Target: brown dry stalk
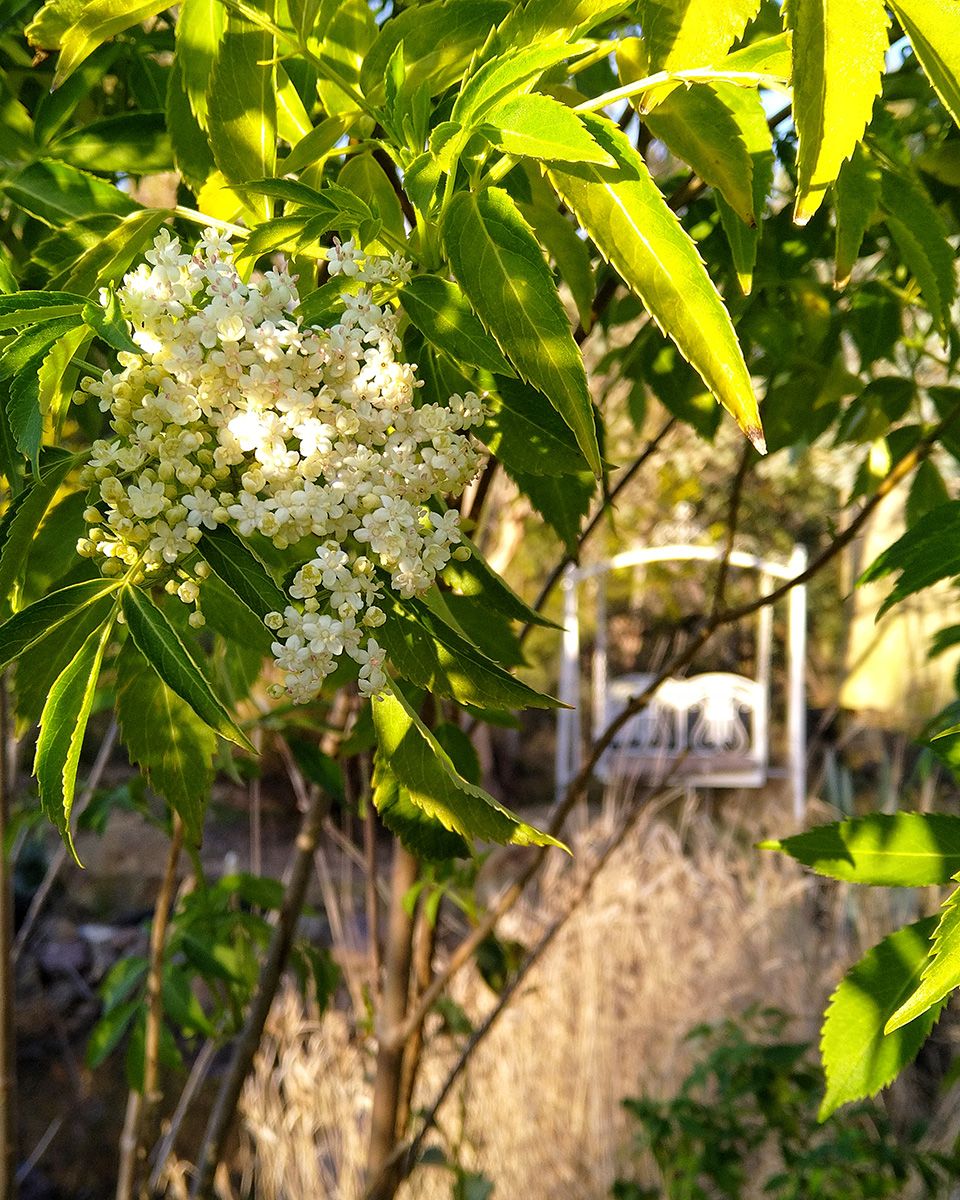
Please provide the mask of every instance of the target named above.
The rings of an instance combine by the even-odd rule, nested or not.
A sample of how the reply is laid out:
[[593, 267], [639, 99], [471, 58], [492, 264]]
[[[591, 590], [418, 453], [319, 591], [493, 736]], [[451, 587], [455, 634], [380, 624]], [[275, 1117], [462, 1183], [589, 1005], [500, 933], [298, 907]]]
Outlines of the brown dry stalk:
[[[184, 829], [179, 815], [174, 814], [172, 832], [164, 873], [157, 894], [150, 934], [146, 986], [146, 1015], [144, 1033], [144, 1060], [142, 1090], [131, 1089], [120, 1144], [120, 1159], [116, 1194], [117, 1200], [130, 1200], [137, 1188], [137, 1176], [146, 1169], [147, 1143], [151, 1140], [151, 1125], [161, 1097], [158, 1088], [159, 1052], [163, 1013], [162, 989], [164, 952], [175, 888], [177, 867], [183, 843]], [[146, 1197], [148, 1184], [144, 1177], [139, 1194]]]

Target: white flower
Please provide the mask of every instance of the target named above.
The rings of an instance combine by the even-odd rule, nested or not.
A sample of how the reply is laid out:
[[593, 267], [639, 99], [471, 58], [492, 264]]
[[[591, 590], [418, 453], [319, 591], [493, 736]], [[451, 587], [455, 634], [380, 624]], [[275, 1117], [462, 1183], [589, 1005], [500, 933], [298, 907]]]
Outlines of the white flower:
[[[265, 624], [277, 634], [273, 649], [285, 692], [298, 703], [315, 697], [344, 654], [358, 661], [361, 691], [373, 696], [387, 687], [383, 650], [366, 632], [384, 624], [383, 588], [408, 598], [429, 589], [461, 539], [456, 512], [429, 512], [424, 504], [449, 491], [459, 491], [477, 471], [481, 452], [466, 431], [484, 420], [482, 402], [476, 393], [416, 407], [416, 367], [401, 360], [395, 311], [373, 297], [372, 286], [408, 280], [410, 263], [363, 254], [351, 239], [328, 252], [329, 273], [365, 285], [343, 295], [344, 315], [330, 330], [308, 329], [289, 315], [299, 302], [294, 279], [281, 266], [244, 284], [236, 270], [228, 237], [207, 228], [194, 255], [185, 254], [167, 229], [160, 232], [144, 263], [128, 274], [117, 294], [141, 352], [118, 354], [119, 370], [80, 384], [110, 416], [114, 436], [96, 442], [82, 479], [98, 491], [101, 506], [87, 508], [88, 536], [79, 542], [80, 554], [97, 558], [108, 575], [134, 567], [195, 607], [209, 569], [192, 553], [204, 530], [226, 524], [242, 536], [260, 534], [282, 551], [312, 537], [316, 553], [295, 571], [285, 612], [268, 614]], [[198, 607], [189, 621], [204, 623]]]

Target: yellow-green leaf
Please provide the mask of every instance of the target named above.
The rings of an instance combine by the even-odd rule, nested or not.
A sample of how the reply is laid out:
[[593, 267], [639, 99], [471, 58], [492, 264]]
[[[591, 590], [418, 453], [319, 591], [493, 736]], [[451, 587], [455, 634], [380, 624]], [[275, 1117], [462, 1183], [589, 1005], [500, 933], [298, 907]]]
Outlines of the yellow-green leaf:
[[929, 80], [957, 125], [960, 126], [960, 7], [955, 0], [891, 0], [891, 6], [909, 38], [914, 51]]
[[79, 18], [65, 30], [60, 39], [61, 50], [53, 83], [54, 88], [59, 87], [86, 58], [100, 45], [116, 34], [145, 19], [156, 14], [167, 6], [162, 0], [90, 0], [81, 6]]
[[220, 46], [226, 27], [227, 10], [221, 0], [181, 0], [176, 28], [177, 59], [189, 104], [201, 128], [206, 130], [210, 86]]
[[883, 0], [791, 0], [786, 13], [793, 33], [794, 117], [798, 138], [798, 183], [794, 218], [797, 224], [806, 224], [819, 208], [827, 188], [832, 184], [863, 135], [880, 89], [886, 49], [888, 20]]
[[955, 890], [944, 903], [933, 940], [929, 958], [924, 968], [921, 980], [916, 988], [887, 1021], [883, 1032], [889, 1035], [924, 1014], [949, 996], [960, 984], [960, 890]]
[[821, 1035], [821, 1052], [828, 1086], [819, 1113], [821, 1121], [845, 1103], [870, 1097], [893, 1080], [904, 1066], [914, 1058], [938, 1015], [936, 1009], [893, 1033], [883, 1033], [888, 1019], [915, 990], [925, 963], [936, 918], [926, 918], [893, 933], [874, 947], [849, 971], [830, 999]]
[[561, 846], [555, 839], [526, 824], [482, 789], [463, 778], [435, 736], [417, 716], [399, 690], [394, 689], [378, 699], [371, 707], [381, 753], [397, 780], [407, 790], [410, 800], [428, 816], [439, 821], [444, 827], [469, 839], [477, 838], [502, 844]]
[[[222, 43], [211, 83], [207, 118], [211, 146], [217, 166], [229, 183], [238, 184], [275, 175], [276, 162], [277, 124], [274, 65], [275, 44], [271, 33], [231, 13]], [[268, 198], [260, 197], [256, 202], [258, 216], [269, 218], [272, 208]]]
[[650, 131], [678, 157], [689, 164], [703, 181], [719, 191], [744, 223], [752, 225], [756, 224], [752, 187], [753, 161], [734, 114], [720, 93], [710, 86], [675, 89], [644, 119]]
[[676, 71], [714, 64], [725, 55], [760, 8], [760, 0], [688, 0], [680, 5], [674, 0], [643, 0], [640, 6], [640, 23], [652, 73], [656, 71]]
[[617, 160], [614, 169], [591, 165], [552, 167], [548, 177], [607, 260], [643, 302], [661, 329], [668, 335], [758, 448], [764, 448], [759, 412], [748, 371], [727, 310], [695, 247], [651, 178], [642, 159], [625, 136], [604, 118], [585, 114], [584, 120], [597, 142]]

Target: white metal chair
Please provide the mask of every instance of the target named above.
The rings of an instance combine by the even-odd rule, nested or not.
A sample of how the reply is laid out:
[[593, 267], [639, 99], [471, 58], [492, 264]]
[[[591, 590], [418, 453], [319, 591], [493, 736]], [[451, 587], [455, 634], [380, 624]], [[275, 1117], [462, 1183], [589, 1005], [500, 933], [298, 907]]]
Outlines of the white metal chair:
[[[805, 810], [805, 691], [804, 686], [806, 593], [800, 584], [788, 591], [787, 688], [787, 768], [771, 767], [769, 711], [772, 606], [763, 606], [757, 613], [756, 678], [729, 672], [713, 672], [662, 680], [647, 705], [625, 723], [597, 764], [596, 776], [607, 784], [625, 775], [640, 782], [657, 785], [671, 780], [689, 787], [747, 788], [763, 786], [772, 775], [789, 777], [795, 819], [802, 823]], [[724, 552], [718, 547], [692, 545], [656, 547], [625, 552], [606, 562], [581, 568], [571, 566], [564, 575], [565, 607], [560, 699], [572, 707], [558, 712], [556, 779], [558, 795], [562, 794], [581, 766], [581, 718], [578, 708], [583, 673], [580, 658], [580, 589], [587, 580], [594, 584], [596, 624], [591, 676], [591, 729], [596, 739], [625, 707], [657, 681], [650, 673], [630, 673], [608, 679], [606, 580], [611, 572], [636, 569], [654, 562], [721, 561]], [[806, 567], [806, 552], [798, 546], [787, 564], [733, 551], [728, 566], [757, 572], [762, 595], [771, 590], [771, 580], [788, 581], [800, 575]]]

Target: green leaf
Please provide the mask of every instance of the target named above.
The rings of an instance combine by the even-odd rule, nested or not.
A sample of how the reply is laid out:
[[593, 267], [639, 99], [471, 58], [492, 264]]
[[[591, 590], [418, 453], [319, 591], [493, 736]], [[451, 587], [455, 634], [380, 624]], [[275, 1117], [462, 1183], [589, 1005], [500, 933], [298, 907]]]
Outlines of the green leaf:
[[498, 377], [497, 393], [485, 399], [486, 419], [476, 434], [512, 474], [519, 471], [537, 475], [578, 475], [587, 469], [586, 462], [569, 427], [562, 421], [540, 392], [520, 381]]
[[690, 0], [680, 5], [673, 0], [642, 0], [640, 7], [640, 22], [648, 55], [648, 74], [658, 71], [674, 71], [712, 65], [720, 60], [739, 37], [760, 8], [760, 0]]
[[468, 129], [475, 128], [482, 122], [498, 123], [491, 114], [531, 90], [539, 78], [545, 71], [568, 58], [590, 49], [590, 42], [571, 45], [545, 45], [529, 44], [512, 47], [509, 51], [484, 63], [472, 73], [458, 93], [451, 112], [451, 120]]
[[523, 379], [544, 393], [573, 431], [590, 466], [598, 476], [602, 470], [594, 418], [582, 358], [575, 343], [551, 273], [533, 233], [508, 195], [499, 188], [487, 188], [478, 195], [460, 192], [449, 206], [443, 228], [444, 244], [455, 273], [470, 304]]
[[384, 169], [369, 152], [349, 157], [338, 175], [339, 184], [367, 200], [374, 215], [379, 217], [385, 229], [402, 241], [406, 238], [403, 214], [399, 199]]
[[428, 84], [431, 95], [437, 95], [457, 80], [475, 52], [479, 50], [494, 27], [499, 24], [512, 8], [511, 0], [437, 0], [405, 9], [385, 22], [365, 57], [361, 68], [360, 83], [364, 94], [376, 104], [384, 98], [387, 66], [398, 45], [403, 41], [407, 86], [412, 89], [423, 82]]
[[499, 374], [512, 375], [512, 369], [497, 345], [474, 314], [457, 284], [433, 275], [418, 275], [399, 291], [400, 300], [410, 319], [431, 343], [457, 361]]
[[80, 650], [85, 641], [109, 619], [116, 602], [115, 588], [107, 591], [102, 580], [93, 580], [100, 590], [98, 598], [87, 604], [77, 603], [65, 619], [40, 634], [29, 647], [15, 655], [14, 684], [18, 727], [23, 731], [39, 721], [53, 685], [58, 677]]
[[960, 984], [960, 890], [954, 890], [943, 904], [939, 921], [934, 936], [929, 958], [917, 988], [901, 1005], [885, 1024], [884, 1033], [891, 1034], [933, 1009], [933, 1020], [948, 997]]
[[596, 479], [587, 471], [559, 476], [532, 474], [517, 470], [505, 464], [507, 472], [534, 507], [562, 541], [567, 552], [573, 556], [577, 553], [582, 522], [590, 508], [597, 489]]
[[398, 689], [392, 689], [373, 704], [373, 716], [381, 755], [401, 785], [406, 788], [411, 802], [446, 828], [468, 839], [477, 838], [502, 844], [533, 845], [561, 845], [556, 840], [526, 824], [479, 787], [470, 783], [461, 776], [436, 738], [416, 715]]
[[780, 840], [760, 843], [761, 848], [783, 851], [820, 874], [852, 883], [883, 886], [922, 886], [949, 883], [960, 870], [960, 818], [946, 815], [900, 812], [892, 815], [878, 813], [826, 825]]
[[694, 245], [665, 201], [642, 160], [625, 135], [605, 119], [588, 114], [584, 118], [595, 139], [610, 152], [618, 164], [616, 169], [589, 165], [550, 168], [549, 178], [604, 256], [647, 307], [657, 324], [671, 339], [758, 448], [764, 449], [759, 413], [750, 378], [729, 315]]
[[476, 647], [421, 600], [394, 600], [387, 608], [388, 620], [378, 631], [378, 639], [388, 651], [390, 660], [401, 675], [415, 685], [475, 707], [506, 708], [550, 708], [558, 706], [560, 702], [535, 690], [510, 674]]
[[513, 620], [545, 627], [560, 628], [556, 624], [530, 608], [489, 565], [477, 547], [465, 537], [462, 541], [470, 551], [470, 557], [464, 561], [452, 557], [442, 573], [443, 580], [462, 596], [477, 599], [486, 607]]
[[887, 1021], [913, 992], [920, 980], [937, 918], [925, 918], [886, 937], [849, 971], [833, 995], [827, 1009], [821, 1037], [821, 1053], [828, 1083], [819, 1116], [822, 1121], [843, 1104], [873, 1095], [892, 1081], [904, 1066], [912, 1060], [929, 1033], [938, 1015], [935, 1010], [888, 1035], [883, 1032]]
[[929, 458], [920, 463], [912, 481], [906, 504], [906, 519], [908, 527], [914, 525], [930, 511], [949, 501], [949, 492], [941, 472]]
[[37, 372], [39, 409], [41, 413], [50, 415], [55, 437], [62, 438], [63, 424], [75, 393], [80, 371], [79, 363], [73, 361], [75, 357], [82, 358], [93, 339], [93, 332], [84, 325], [67, 332], [53, 347], [42, 362]]
[[648, 129], [678, 157], [690, 165], [707, 184], [720, 191], [727, 202], [745, 224], [752, 226], [756, 224], [752, 183], [753, 160], [735, 116], [722, 95], [709, 86], [674, 89], [645, 119]]
[[588, 330], [592, 324], [596, 282], [588, 242], [579, 236], [575, 224], [558, 209], [555, 195], [551, 189], [544, 187], [549, 194], [548, 203], [519, 204], [521, 212], [533, 229], [541, 244], [553, 260], [575, 303], [582, 327]]
[[85, 5], [85, 0], [46, 0], [23, 32], [31, 46], [48, 51], [60, 49], [62, 37], [70, 26], [81, 16]]
[[123, 592], [122, 605], [123, 615], [134, 643], [163, 681], [208, 725], [220, 735], [245, 749], [253, 749], [249, 741], [237, 726], [212, 689], [177, 634], [161, 611], [154, 605], [147, 594], [138, 588], [129, 588]]
[[94, 579], [73, 584], [50, 594], [14, 615], [0, 626], [0, 669], [4, 668], [68, 622], [78, 617], [87, 609], [103, 610], [104, 616], [118, 586], [117, 582], [101, 579]]
[[925, 302], [941, 331], [946, 335], [950, 319], [950, 307], [956, 294], [955, 262], [946, 227], [928, 193], [918, 177], [883, 168], [881, 172], [881, 203], [887, 225], [907, 265], [915, 277]]
[[[273, 35], [231, 12], [216, 62], [209, 92], [207, 120], [211, 146], [216, 164], [228, 182], [238, 184], [275, 174], [277, 134], [274, 60], [275, 48]], [[270, 216], [270, 204], [264, 203], [257, 209], [260, 219]]]
[[953, 501], [936, 508], [923, 517], [893, 544], [880, 554], [861, 576], [859, 584], [872, 582], [896, 571], [901, 572], [898, 581], [878, 612], [878, 618], [891, 607], [905, 598], [941, 580], [960, 575], [960, 502]]
[[282, 165], [285, 172], [297, 172], [308, 166], [322, 163], [349, 129], [353, 119], [349, 114], [339, 114], [322, 121], [293, 147], [290, 154], [283, 160]]
[[51, 282], [95, 298], [100, 287], [114, 283], [128, 270], [130, 266], [151, 244], [158, 230], [170, 214], [164, 209], [141, 209], [120, 220], [115, 228], [103, 236]]
[[138, 650], [131, 639], [124, 644], [117, 660], [117, 712], [120, 734], [132, 761], [143, 769], [154, 791], [161, 795], [182, 819], [187, 840], [196, 846], [200, 843], [205, 809], [213, 782], [213, 759], [216, 748], [216, 736], [183, 700], [169, 689], [157, 673]]
[[909, 38], [915, 54], [929, 80], [956, 124], [960, 127], [960, 11], [952, 0], [890, 0], [891, 7]]
[[79, 314], [86, 302], [85, 297], [68, 293], [52, 291], [22, 291], [0, 296], [0, 330], [33, 324], [54, 318]]
[[270, 612], [283, 612], [290, 600], [271, 576], [265, 565], [239, 537], [225, 526], [212, 530], [205, 530], [198, 547], [202, 556], [220, 579], [260, 621]]
[[850, 158], [871, 117], [874, 103], [880, 92], [886, 52], [888, 17], [882, 0], [791, 0], [786, 15], [793, 33], [794, 119], [798, 137], [798, 181], [794, 220], [804, 226], [820, 206], [828, 186], [835, 181], [844, 162]]
[[181, 0], [176, 28], [176, 59], [190, 106], [201, 129], [206, 129], [211, 78], [216, 65], [220, 44], [226, 29], [227, 8], [220, 0]]
[[84, 306], [82, 315], [85, 324], [112, 349], [139, 355], [140, 349], [130, 336], [129, 327], [115, 292], [110, 290], [105, 304], [88, 302]]
[[594, 162], [612, 166], [611, 157], [596, 144], [572, 109], [549, 96], [536, 93], [511, 98], [499, 104], [487, 113], [481, 129], [485, 136], [509, 154], [543, 160]]
[[546, 41], [568, 41], [586, 34], [589, 30], [629, 7], [627, 0], [529, 0], [528, 4], [516, 6], [491, 39], [490, 49], [499, 53], [513, 46], [531, 46]]
[[845, 286], [859, 255], [860, 248], [867, 229], [876, 217], [881, 195], [880, 172], [870, 155], [862, 146], [858, 146], [852, 156], [842, 167], [834, 188], [834, 200], [836, 219], [835, 287], [841, 288]]
[[66, 476], [77, 463], [76, 456], [61, 455], [43, 464], [31, 483], [11, 502], [0, 525], [0, 596], [5, 602], [18, 581], [37, 530]]
[[216, 168], [207, 138], [189, 103], [183, 83], [181, 63], [176, 60], [169, 72], [166, 99], [166, 121], [171, 138], [174, 160], [178, 172], [195, 192], [199, 192]]
[[85, 730], [92, 708], [103, 657], [112, 629], [112, 620], [92, 634], [54, 684], [42, 713], [34, 766], [44, 812], [57, 828], [70, 851], [78, 862], [70, 828], [70, 819], [74, 798], [76, 778]]
[[[377, 35], [377, 26], [367, 0], [339, 0], [333, 16], [323, 29], [323, 39], [317, 50], [324, 61], [332, 64], [337, 76], [356, 91], [360, 82], [360, 73], [367, 53]], [[317, 87], [321, 103], [328, 116], [358, 111], [356, 100], [332, 79], [320, 77]]]
[[379, 753], [375, 758], [372, 782], [372, 801], [384, 825], [398, 837], [407, 850], [422, 860], [435, 861], [470, 856], [470, 847], [461, 835], [448, 829], [436, 818], [428, 815], [412, 801], [406, 788], [402, 787], [386, 761]]
[[173, 165], [172, 151], [163, 112], [140, 111], [120, 114], [92, 122], [63, 134], [48, 146], [48, 154], [75, 167], [99, 173], [133, 173], [140, 175], [169, 170]]
[[44, 356], [56, 342], [71, 330], [82, 323], [80, 315], [58, 317], [38, 322], [22, 332], [4, 346], [0, 361], [0, 379], [10, 377], [20, 373], [33, 361]]
[[66, 164], [48, 161], [37, 161], [3, 183], [3, 188], [12, 202], [29, 214], [50, 225], [58, 226], [70, 221], [100, 214], [113, 214], [121, 216], [138, 210], [139, 206], [127, 195], [109, 183]]
[[65, 30], [60, 39], [60, 54], [53, 83], [54, 88], [59, 87], [86, 58], [104, 42], [133, 25], [156, 14], [167, 6], [159, 0], [89, 0], [81, 6], [79, 18]]

